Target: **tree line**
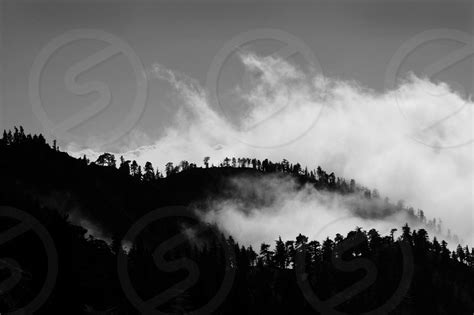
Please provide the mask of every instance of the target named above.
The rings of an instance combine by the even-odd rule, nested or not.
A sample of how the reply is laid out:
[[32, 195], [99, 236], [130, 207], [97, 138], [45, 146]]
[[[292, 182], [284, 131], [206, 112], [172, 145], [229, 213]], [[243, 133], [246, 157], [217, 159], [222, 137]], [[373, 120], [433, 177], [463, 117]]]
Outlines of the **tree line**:
[[[380, 192], [376, 189], [370, 189], [358, 184], [354, 179], [346, 180], [345, 178], [336, 176], [334, 172], [328, 173], [319, 166], [315, 169], [309, 171], [308, 167], [303, 167], [298, 163], [294, 164], [285, 159], [280, 162], [274, 162], [268, 159], [261, 160], [254, 158], [239, 157], [225, 158], [215, 166], [214, 164], [210, 164], [210, 157], [206, 156], [203, 160], [203, 165], [206, 169], [213, 168], [247, 168], [266, 173], [283, 173], [298, 177], [303, 181], [311, 184], [318, 190], [326, 190], [339, 193], [343, 195], [352, 194], [358, 194], [369, 200], [379, 200], [382, 198]], [[125, 160], [121, 155], [118, 169], [122, 174], [129, 175], [139, 181], [152, 182], [167, 177], [194, 169], [199, 167], [195, 164], [184, 160], [177, 165], [172, 162], [165, 163], [164, 173], [160, 172], [158, 168], [155, 172], [152, 162], [147, 161], [143, 169], [136, 161]], [[391, 213], [398, 211], [404, 211], [412, 222], [421, 224], [426, 226], [428, 230], [432, 231], [438, 234], [443, 234], [447, 239], [456, 243], [461, 242], [460, 238], [449, 229], [443, 230], [442, 220], [434, 218], [428, 219], [421, 208], [416, 210], [410, 206], [405, 206], [404, 200], [399, 200], [396, 204], [392, 204], [387, 196], [383, 200], [386, 205], [387, 211]], [[117, 163], [114, 155], [110, 153], [102, 153], [94, 163], [100, 166], [116, 168]], [[82, 159], [88, 163], [87, 157], [85, 155]]]
[[[312, 184], [318, 190], [327, 190], [344, 195], [351, 194], [358, 194], [369, 200], [378, 200], [382, 199], [380, 192], [376, 189], [370, 189], [359, 184], [354, 179], [346, 180], [345, 178], [336, 176], [334, 172], [328, 173], [319, 166], [315, 169], [310, 170], [299, 163], [294, 164], [285, 159], [280, 162], [274, 162], [268, 159], [260, 160], [255, 158], [239, 157], [226, 157], [215, 165], [210, 163], [211, 158], [207, 155], [203, 160], [203, 165], [206, 169], [211, 168], [240, 168], [251, 169], [265, 173], [285, 173], [297, 177], [302, 181]], [[114, 154], [106, 153], [100, 155], [93, 164], [118, 170], [120, 174], [131, 177], [140, 182], [154, 182], [170, 176], [198, 168], [196, 164], [184, 160], [176, 165], [172, 162], [165, 163], [163, 172], [153, 166], [148, 160], [143, 167], [134, 160], [127, 160], [122, 156], [117, 160]], [[387, 214], [402, 211], [406, 213], [411, 223], [424, 225], [430, 231], [444, 236], [447, 240], [457, 243], [463, 242], [458, 235], [449, 229], [444, 229], [441, 218], [428, 219], [422, 209], [415, 210], [412, 206], [406, 206], [404, 201], [400, 200], [395, 203], [390, 202], [389, 197], [383, 198]], [[41, 135], [25, 134], [24, 128], [20, 126], [8, 131], [4, 130], [2, 139], [0, 139], [0, 146], [12, 145], [26, 143], [34, 143], [47, 146], [45, 138]], [[87, 165], [92, 162], [84, 155], [81, 160]], [[55, 151], [59, 150], [55, 139], [51, 148]]]

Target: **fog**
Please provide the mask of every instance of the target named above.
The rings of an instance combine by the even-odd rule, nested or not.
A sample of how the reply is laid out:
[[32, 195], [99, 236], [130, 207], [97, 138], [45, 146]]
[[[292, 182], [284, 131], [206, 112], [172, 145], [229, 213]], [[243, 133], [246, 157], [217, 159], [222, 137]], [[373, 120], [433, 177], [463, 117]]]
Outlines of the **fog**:
[[374, 228], [384, 235], [389, 235], [392, 228], [398, 228], [399, 233], [404, 224], [409, 220], [405, 212], [396, 213], [378, 218], [377, 212], [383, 210], [385, 202], [381, 199], [366, 199], [360, 195], [356, 194], [342, 196], [342, 195], [325, 191], [319, 191], [309, 184], [301, 187], [289, 176], [275, 176], [269, 175], [261, 178], [238, 177], [230, 179], [234, 198], [212, 200], [208, 205], [209, 211], [202, 216], [205, 222], [216, 224], [240, 242], [258, 249], [263, 242], [273, 245], [275, 240], [280, 236], [285, 240], [294, 240], [299, 233], [320, 241], [324, 240], [328, 236], [332, 238], [338, 233], [343, 235], [359, 226], [365, 229]]
[[[428, 218], [441, 218], [444, 226], [449, 228], [469, 244], [474, 246], [473, 227], [473, 189], [472, 100], [461, 96], [444, 83], [437, 83], [410, 74], [395, 89], [377, 92], [361, 86], [356, 82], [326, 77], [315, 69], [302, 67], [273, 57], [261, 57], [252, 53], [242, 53], [239, 60], [245, 69], [244, 81], [221, 93], [217, 104], [212, 92], [193, 79], [157, 64], [149, 72], [150, 80], [166, 80], [176, 92], [176, 101], [180, 106], [175, 119], [160, 139], [155, 139], [151, 145], [136, 147], [140, 138], [149, 137], [135, 130], [131, 142], [114, 154], [137, 160], [142, 166], [148, 160], [163, 170], [165, 163], [186, 160], [202, 165], [202, 160], [206, 155], [212, 157], [210, 163], [217, 165], [226, 157], [247, 157], [280, 161], [284, 158], [312, 169], [320, 166], [327, 171], [348, 179], [353, 178], [359, 183], [372, 189], [376, 188], [393, 202], [402, 199], [406, 204], [423, 210]], [[357, 218], [343, 219], [350, 214], [345, 201], [337, 200], [328, 201], [324, 195], [307, 189], [298, 192], [280, 182], [273, 188], [282, 195], [276, 202], [268, 207], [253, 209], [244, 214], [233, 200], [220, 200], [213, 205], [212, 212], [206, 219], [217, 223], [241, 242], [250, 243], [269, 242], [279, 237], [293, 238], [300, 232], [309, 235], [334, 233], [360, 226], [367, 230], [374, 226], [384, 233], [396, 223], [398, 228], [403, 218], [387, 218], [385, 222]], [[93, 160], [99, 153], [93, 150], [78, 150], [72, 143], [67, 151], [76, 156], [85, 154]], [[239, 112], [232, 111], [232, 106], [238, 106]]]

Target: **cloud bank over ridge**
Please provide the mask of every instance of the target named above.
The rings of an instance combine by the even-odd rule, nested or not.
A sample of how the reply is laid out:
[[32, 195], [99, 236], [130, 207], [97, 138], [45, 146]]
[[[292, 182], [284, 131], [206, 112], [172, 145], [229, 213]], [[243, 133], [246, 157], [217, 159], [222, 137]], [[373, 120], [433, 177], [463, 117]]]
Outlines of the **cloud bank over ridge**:
[[[360, 86], [354, 82], [325, 77], [311, 69], [303, 69], [287, 61], [271, 57], [263, 57], [250, 53], [241, 53], [240, 60], [245, 69], [245, 81], [227, 91], [220, 91], [218, 105], [206, 89], [190, 78], [156, 64], [151, 71], [155, 78], [167, 80], [176, 90], [180, 106], [175, 119], [160, 139], [156, 139], [153, 144], [136, 148], [130, 142], [131, 151], [113, 152], [143, 164], [148, 160], [163, 170], [164, 163], [185, 160], [201, 164], [204, 156], [211, 156], [211, 163], [217, 164], [227, 157], [252, 157], [280, 161], [284, 158], [312, 169], [318, 166], [345, 178], [353, 178], [363, 185], [378, 190], [393, 201], [401, 199], [415, 208], [423, 209], [428, 217], [442, 218], [444, 224], [470, 244], [474, 244], [473, 227], [473, 167], [472, 116], [473, 102], [452, 91], [448, 85], [410, 75], [396, 89], [380, 93]], [[293, 206], [293, 216], [295, 220], [294, 231], [298, 231], [300, 222], [307, 212], [300, 200]], [[76, 150], [72, 144], [68, 151], [75, 156], [86, 154], [93, 160], [99, 153], [89, 150]], [[281, 225], [276, 224], [274, 230], [266, 231], [265, 237], [277, 238]], [[240, 116], [229, 119], [229, 106], [238, 106]], [[234, 228], [248, 228], [250, 234], [261, 228], [258, 223]], [[285, 215], [276, 215], [273, 220], [291, 224]], [[225, 218], [231, 212], [221, 211]], [[242, 226], [244, 221], [232, 220]]]

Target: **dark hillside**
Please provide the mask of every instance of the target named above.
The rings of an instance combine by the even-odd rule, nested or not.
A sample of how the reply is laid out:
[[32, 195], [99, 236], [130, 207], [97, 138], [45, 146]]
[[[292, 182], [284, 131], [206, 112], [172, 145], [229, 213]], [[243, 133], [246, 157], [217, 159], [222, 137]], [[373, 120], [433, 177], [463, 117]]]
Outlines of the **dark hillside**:
[[[413, 230], [407, 225], [401, 227], [402, 235], [398, 238], [380, 235], [375, 229], [365, 231], [357, 228], [346, 235], [338, 234], [335, 239], [311, 240], [300, 234], [293, 240], [276, 239], [275, 244], [262, 244], [258, 249], [238, 245], [230, 235], [226, 237], [213, 226], [202, 224], [186, 206], [191, 204], [204, 206], [209, 198], [239, 198], [249, 203], [259, 202], [259, 196], [252, 195], [252, 188], [245, 194], [233, 194], [232, 178], [244, 177], [250, 182], [273, 176], [295, 181], [297, 186], [309, 185], [321, 191], [343, 195], [351, 195], [383, 203], [385, 212], [405, 211], [408, 217], [436, 229], [436, 223], [400, 203], [396, 205], [382, 199], [378, 193], [320, 170], [308, 171], [284, 161], [277, 163], [240, 158], [224, 160], [221, 165], [201, 168], [183, 161], [179, 167], [167, 164], [165, 177], [148, 165], [143, 170], [133, 162], [123, 160], [117, 168], [113, 155], [105, 155], [94, 163], [72, 157], [45, 142], [42, 136], [25, 135], [21, 128], [13, 133], [5, 133], [0, 142], [0, 241], [0, 313], [11, 312], [27, 306], [26, 313], [51, 314], [100, 314], [124, 314], [149, 313], [156, 308], [141, 308], [129, 293], [133, 291], [143, 300], [151, 299], [173, 287], [172, 294], [155, 301], [158, 310], [169, 313], [184, 313], [209, 305], [209, 310], [219, 314], [266, 313], [299, 314], [325, 313], [328, 305], [315, 304], [314, 294], [325, 301], [355, 283], [366, 283], [341, 298], [334, 307], [338, 311], [358, 314], [381, 307], [381, 313], [408, 314], [471, 314], [474, 310], [474, 250], [460, 246], [451, 252], [444, 240], [431, 239], [426, 229]], [[133, 243], [121, 242], [127, 232], [158, 209], [163, 219], [131, 235]], [[107, 242], [87, 234], [87, 230], [80, 226], [83, 219], [90, 221], [112, 241]], [[23, 216], [39, 222], [29, 226], [32, 230], [9, 238]], [[29, 304], [37, 295], [44, 296], [38, 310]], [[33, 233], [42, 227], [52, 240], [39, 238]], [[167, 210], [183, 214], [180, 218], [166, 217]], [[51, 290], [41, 290], [49, 278], [52, 282]], [[370, 274], [377, 276], [368, 283], [364, 279]], [[196, 275], [196, 281], [185, 282]], [[131, 283], [122, 282], [127, 276]]]

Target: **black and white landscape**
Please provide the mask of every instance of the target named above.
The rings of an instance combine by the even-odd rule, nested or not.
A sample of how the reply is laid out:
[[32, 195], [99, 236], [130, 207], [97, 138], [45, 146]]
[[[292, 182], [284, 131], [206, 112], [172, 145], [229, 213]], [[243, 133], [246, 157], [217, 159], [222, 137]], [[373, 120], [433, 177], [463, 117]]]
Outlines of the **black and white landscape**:
[[0, 314], [474, 314], [474, 136], [473, 132], [474, 54], [474, 3], [466, 0], [358, 1], [180, 0], [174, 1], [0, 0]]

